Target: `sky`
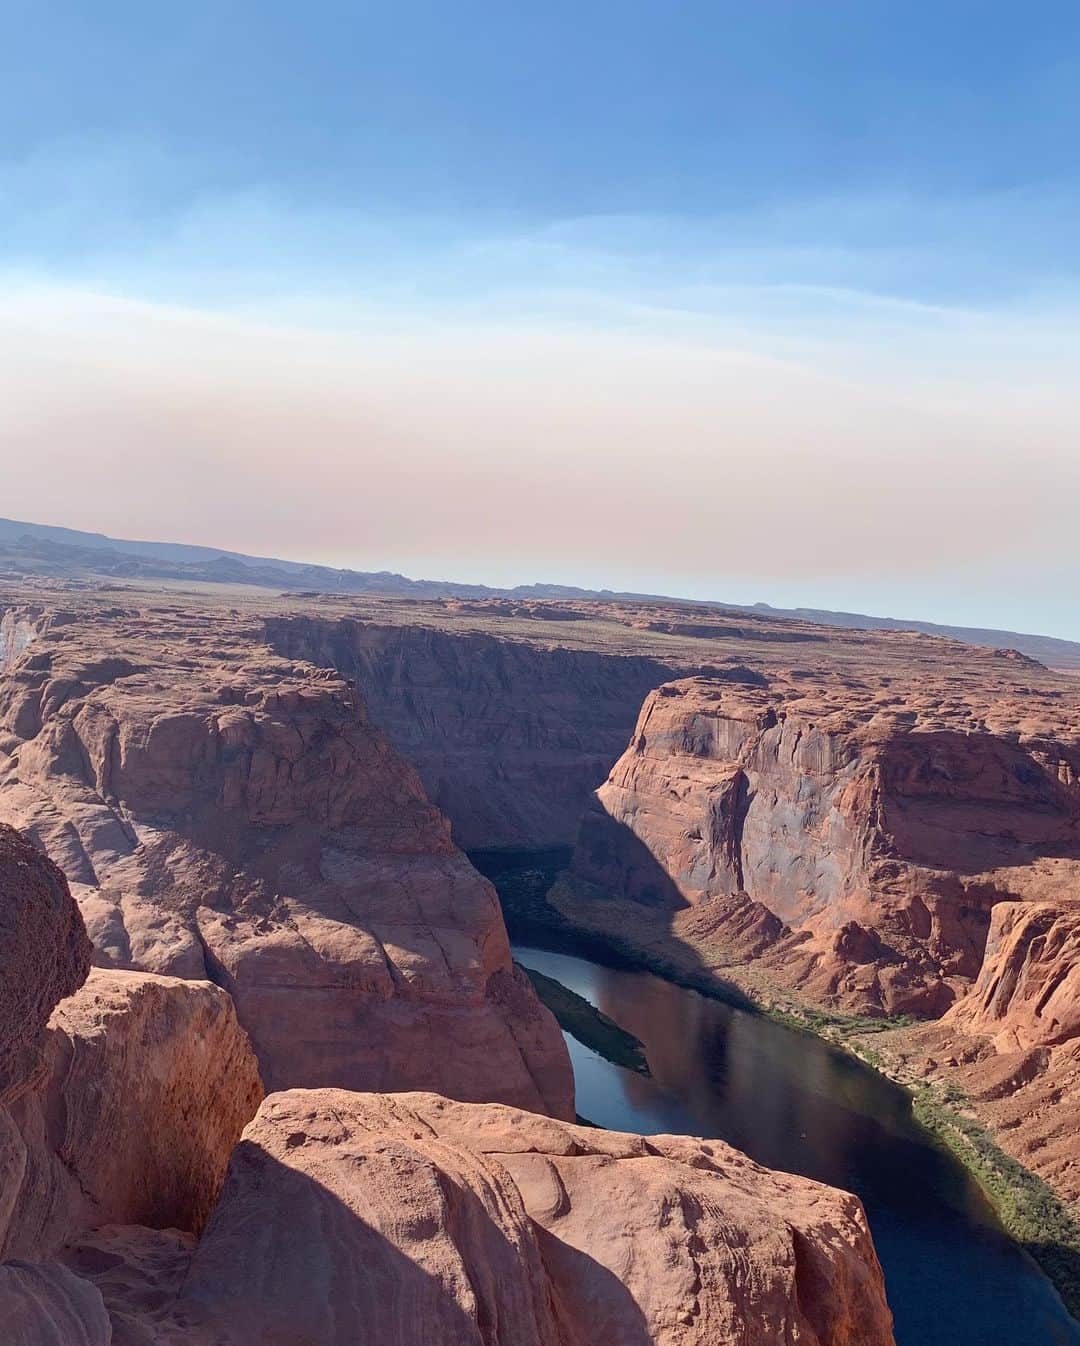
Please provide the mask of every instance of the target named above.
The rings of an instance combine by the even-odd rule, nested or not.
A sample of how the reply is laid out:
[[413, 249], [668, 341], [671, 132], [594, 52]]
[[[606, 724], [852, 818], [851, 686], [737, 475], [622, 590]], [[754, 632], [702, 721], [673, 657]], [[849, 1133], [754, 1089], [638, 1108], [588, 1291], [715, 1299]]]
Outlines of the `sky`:
[[503, 585], [536, 580], [1034, 630], [1080, 639], [1076, 513], [1080, 476], [1080, 5], [941, 0], [652, 0], [395, 0], [394, 4], [196, 0], [178, 6], [2, 0], [5, 40], [0, 46], [0, 515], [127, 536], [193, 542], [290, 558]]

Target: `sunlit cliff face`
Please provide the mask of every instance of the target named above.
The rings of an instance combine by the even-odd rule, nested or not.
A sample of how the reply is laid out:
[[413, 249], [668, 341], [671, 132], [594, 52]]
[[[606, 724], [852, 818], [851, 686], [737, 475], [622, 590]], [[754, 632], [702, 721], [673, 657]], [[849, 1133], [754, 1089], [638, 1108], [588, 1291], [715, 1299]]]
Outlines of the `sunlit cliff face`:
[[[1032, 575], [1047, 603], [1068, 588], [1074, 494], [1080, 483], [1076, 406], [1052, 370], [1039, 379], [1028, 361], [1005, 372], [983, 338], [972, 359], [963, 360], [964, 323], [928, 325], [925, 353], [908, 332], [905, 356], [888, 362], [834, 340], [772, 357], [761, 335], [738, 328], [517, 323], [504, 318], [404, 322], [366, 313], [348, 327], [220, 314], [74, 292], [24, 288], [8, 292], [0, 314], [2, 514], [131, 536], [168, 538], [358, 567], [504, 583], [542, 579], [747, 600], [869, 603], [914, 616], [1038, 624], [1030, 614]], [[959, 351], [940, 367], [932, 358], [947, 337]], [[941, 597], [951, 583], [967, 597], [961, 611]]]

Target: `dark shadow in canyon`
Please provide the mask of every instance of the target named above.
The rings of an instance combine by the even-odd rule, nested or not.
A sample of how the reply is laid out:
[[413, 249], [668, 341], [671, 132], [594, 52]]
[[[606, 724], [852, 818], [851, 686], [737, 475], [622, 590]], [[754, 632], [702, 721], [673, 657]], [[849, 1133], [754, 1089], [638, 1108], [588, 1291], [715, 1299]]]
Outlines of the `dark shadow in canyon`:
[[[619, 829], [618, 851], [623, 862], [623, 874], [634, 882], [621, 893], [633, 892], [634, 898], [617, 904], [610, 899], [607, 888], [582, 877], [578, 870], [584, 848], [559, 847], [536, 851], [495, 849], [468, 851], [470, 861], [497, 889], [510, 941], [584, 957], [603, 966], [626, 970], [649, 970], [677, 984], [695, 989], [755, 1015], [762, 1011], [737, 985], [720, 977], [672, 930], [672, 916], [689, 906], [672, 879], [640, 839], [626, 825], [609, 818], [610, 827]], [[581, 905], [589, 904], [593, 916], [610, 908], [602, 929], [593, 931], [573, 923], [546, 898], [560, 877], [569, 880]], [[680, 955], [677, 964], [649, 946], [648, 935], [667, 935], [679, 944]], [[628, 914], [639, 908], [645, 939], [633, 939], [624, 927]]]
[[418, 773], [428, 795], [451, 819], [456, 842], [465, 849], [481, 846], [525, 848], [572, 842], [582, 808], [627, 745], [645, 697], [660, 684], [696, 671], [644, 655], [542, 645], [482, 630], [444, 631], [424, 626], [388, 626], [346, 618], [274, 617], [264, 623], [264, 639], [277, 654], [330, 668], [356, 684], [371, 718]]

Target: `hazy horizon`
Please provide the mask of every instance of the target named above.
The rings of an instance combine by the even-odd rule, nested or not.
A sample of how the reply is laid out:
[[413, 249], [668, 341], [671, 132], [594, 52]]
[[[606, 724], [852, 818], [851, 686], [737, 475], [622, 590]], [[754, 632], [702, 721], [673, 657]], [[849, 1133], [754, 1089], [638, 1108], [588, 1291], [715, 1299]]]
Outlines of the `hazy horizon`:
[[0, 240], [0, 514], [126, 537], [193, 542], [252, 554], [502, 586], [532, 581], [847, 611], [1080, 638], [1074, 516], [1080, 481], [1080, 413], [1074, 388], [1080, 348], [1080, 188], [1074, 151], [1080, 84], [1080, 11], [1062, 4], [998, 17], [977, 6], [691, 4], [660, 14], [649, 6], [445, 7], [413, 0], [394, 8], [239, 4], [228, 11], [198, 0], [179, 22], [130, 4], [88, 18], [68, 3], [24, 6], [4, 56], [6, 126], [0, 185], [6, 227]]
[[[639, 597], [733, 608], [766, 607], [781, 613], [797, 609], [810, 613], [823, 612], [836, 616], [850, 615], [916, 623], [935, 622], [921, 614], [822, 607], [793, 601], [789, 603], [770, 602], [764, 599], [736, 598], [723, 594], [701, 595], [585, 585], [569, 579], [556, 581], [542, 575], [502, 583], [483, 577], [466, 579], [459, 575], [408, 574], [383, 567], [376, 570], [362, 571], [356, 567], [312, 560], [309, 556], [245, 552], [227, 543], [193, 543], [190, 538], [176, 537], [122, 536], [93, 529], [72, 529], [71, 525], [50, 520], [16, 520], [5, 517], [1, 522], [58, 528], [93, 534], [115, 542], [140, 544], [191, 545], [205, 547], [211, 551], [244, 555], [248, 559], [318, 565], [370, 574], [387, 573], [408, 581], [485, 586], [495, 591], [510, 590], [520, 587], [554, 588], [560, 586], [594, 593], [631, 594]], [[936, 623], [947, 628], [998, 631], [1004, 635], [1055, 636], [1054, 632], [1030, 630], [1023, 631], [943, 619]], [[1057, 636], [1061, 639], [1070, 640], [1070, 636]], [[210, 584], [215, 581], [197, 581]]]

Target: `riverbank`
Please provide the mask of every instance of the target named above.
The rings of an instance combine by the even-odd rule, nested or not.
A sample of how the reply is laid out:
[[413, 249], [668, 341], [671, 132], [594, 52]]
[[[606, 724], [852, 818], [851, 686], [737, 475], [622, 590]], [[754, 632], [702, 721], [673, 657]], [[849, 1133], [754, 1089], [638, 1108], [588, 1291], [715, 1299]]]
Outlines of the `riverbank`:
[[511, 939], [583, 956], [620, 969], [644, 971], [747, 1012], [763, 1015], [837, 1045], [907, 1091], [916, 1120], [941, 1145], [954, 1154], [981, 1187], [1004, 1230], [1033, 1258], [1057, 1289], [1070, 1313], [1080, 1320], [1080, 1220], [1071, 1205], [1003, 1148], [978, 1114], [978, 1104], [952, 1086], [920, 1077], [920, 1062], [911, 1055], [912, 1020], [838, 1014], [807, 1001], [763, 975], [753, 964], [724, 964], [713, 950], [692, 947], [642, 919], [640, 907], [604, 896], [589, 904], [590, 920], [582, 914], [579, 895], [558, 878], [568, 852], [538, 853], [535, 865], [515, 866], [491, 852], [474, 856], [474, 861], [497, 885]]

